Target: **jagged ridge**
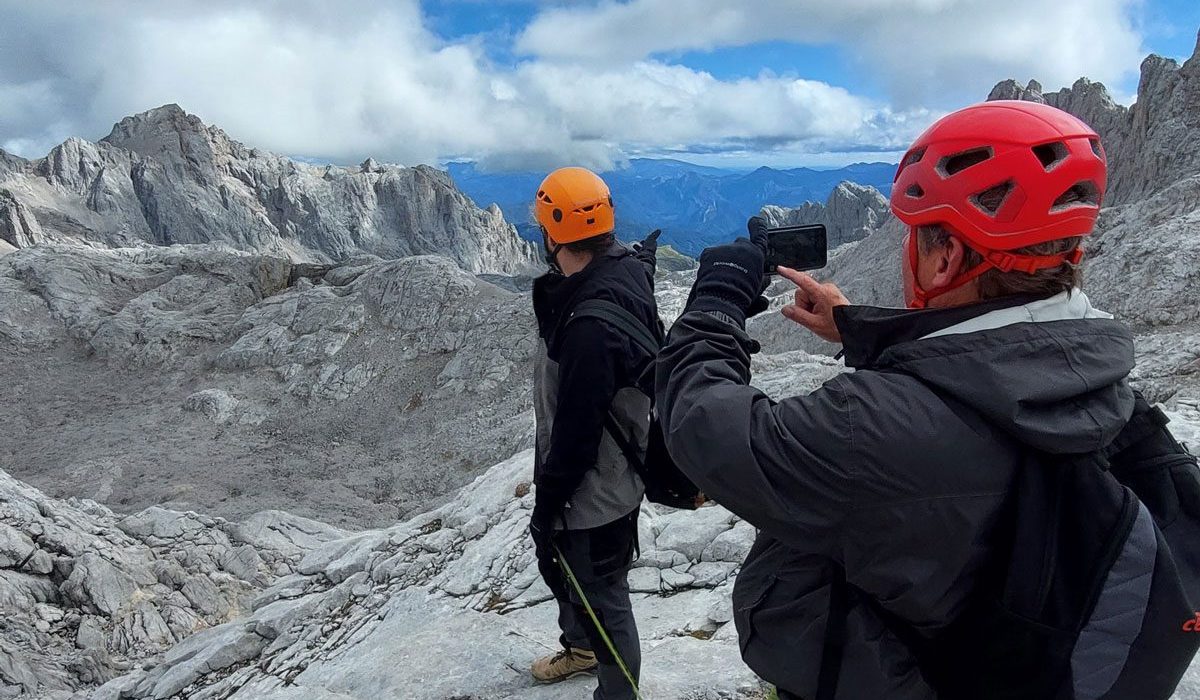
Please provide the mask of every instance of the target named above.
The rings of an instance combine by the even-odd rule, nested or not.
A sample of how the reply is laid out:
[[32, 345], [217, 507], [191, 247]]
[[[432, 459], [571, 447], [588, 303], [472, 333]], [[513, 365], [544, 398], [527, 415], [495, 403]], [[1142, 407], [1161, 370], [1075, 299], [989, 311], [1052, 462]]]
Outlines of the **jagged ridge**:
[[420, 254], [443, 254], [471, 272], [513, 272], [525, 269], [532, 261], [531, 248], [520, 240], [495, 206], [482, 211], [458, 190], [445, 172], [429, 167], [384, 166], [370, 159], [357, 168], [309, 165], [247, 147], [173, 104], [123, 119], [98, 144], [71, 137], [42, 159], [28, 163], [5, 154], [0, 160], [0, 239], [18, 248], [42, 241], [85, 241], [110, 246], [218, 243], [241, 250], [278, 254], [298, 260], [331, 261], [369, 253], [386, 259]]

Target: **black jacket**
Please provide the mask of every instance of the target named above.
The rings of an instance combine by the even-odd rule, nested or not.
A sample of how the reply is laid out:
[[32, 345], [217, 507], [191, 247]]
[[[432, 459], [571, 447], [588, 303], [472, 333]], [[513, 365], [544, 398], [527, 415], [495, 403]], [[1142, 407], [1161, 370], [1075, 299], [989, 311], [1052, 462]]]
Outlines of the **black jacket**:
[[[534, 281], [533, 303], [539, 330], [549, 361], [555, 365], [554, 381], [544, 381], [541, 389], [555, 394], [534, 399], [547, 409], [539, 412], [539, 438], [546, 438], [543, 423], [552, 425], [547, 439], [540, 439], [535, 468], [537, 507], [557, 516], [572, 499], [600, 458], [620, 464], [621, 471], [629, 468], [617, 445], [603, 439], [605, 418], [614, 406], [614, 399], [622, 388], [635, 386], [641, 374], [653, 358], [618, 330], [596, 318], [583, 318], [570, 322], [573, 309], [584, 300], [603, 299], [619, 304], [652, 329], [659, 328], [653, 284], [654, 256], [637, 254], [619, 244], [594, 259], [584, 270], [568, 277], [551, 272]], [[641, 498], [641, 481], [631, 474], [619, 478], [628, 494], [605, 494], [603, 484], [596, 484], [596, 494], [585, 494], [585, 502], [575, 510], [590, 510], [588, 528], [627, 514]], [[627, 437], [646, 430], [649, 400], [642, 395], [641, 425], [628, 425]], [[630, 405], [630, 423], [639, 411]]]
[[[659, 361], [656, 388], [668, 446], [679, 465], [705, 492], [761, 530], [737, 580], [733, 604], [744, 660], [762, 677], [797, 696], [813, 698], [821, 663], [833, 562], [844, 568], [848, 582], [919, 633], [931, 636], [952, 621], [970, 599], [1016, 469], [1031, 450], [1088, 454], [1112, 441], [1132, 412], [1133, 398], [1125, 379], [1133, 365], [1133, 339], [1123, 323], [1101, 318], [1018, 323], [971, 332], [922, 337], [1015, 301], [942, 311], [912, 312], [856, 307], [840, 308], [837, 319], [853, 373], [839, 375], [811, 394], [775, 402], [750, 385], [750, 340], [742, 328], [707, 312], [688, 312], [675, 324]], [[929, 699], [934, 697], [906, 646], [888, 629], [873, 608], [859, 601], [850, 608], [837, 698]]]

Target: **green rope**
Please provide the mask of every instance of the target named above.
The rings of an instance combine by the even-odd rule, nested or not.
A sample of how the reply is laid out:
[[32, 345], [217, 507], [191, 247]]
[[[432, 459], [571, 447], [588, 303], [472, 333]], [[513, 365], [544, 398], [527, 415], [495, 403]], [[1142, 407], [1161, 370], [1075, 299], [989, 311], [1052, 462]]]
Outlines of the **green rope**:
[[587, 612], [608, 650], [613, 656], [626, 679], [631, 684], [636, 700], [643, 700], [636, 682], [625, 663], [617, 651], [614, 645], [597, 616], [583, 590], [557, 544], [553, 544], [557, 558], [564, 572], [575, 591], [579, 596]]

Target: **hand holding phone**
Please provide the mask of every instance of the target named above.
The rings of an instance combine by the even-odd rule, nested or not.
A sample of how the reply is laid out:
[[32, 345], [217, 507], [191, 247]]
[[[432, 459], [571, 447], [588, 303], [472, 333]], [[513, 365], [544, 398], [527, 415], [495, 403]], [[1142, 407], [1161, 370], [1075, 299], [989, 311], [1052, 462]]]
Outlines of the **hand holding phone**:
[[827, 265], [827, 228], [821, 224], [811, 224], [768, 229], [767, 234], [767, 254], [765, 262], [765, 273], [776, 274], [776, 268], [782, 266], [801, 271], [818, 269]]

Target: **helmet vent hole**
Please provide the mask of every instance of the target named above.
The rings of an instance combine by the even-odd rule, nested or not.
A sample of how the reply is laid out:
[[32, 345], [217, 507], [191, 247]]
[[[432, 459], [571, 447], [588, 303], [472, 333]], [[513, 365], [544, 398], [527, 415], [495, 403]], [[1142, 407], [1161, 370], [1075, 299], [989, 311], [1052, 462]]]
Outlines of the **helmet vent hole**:
[[1092, 149], [1094, 153], [1098, 158], [1105, 159], [1105, 155], [1102, 148], [1100, 140], [1095, 138], [1089, 139], [1089, 141]]
[[1061, 142], [1053, 142], [1032, 147], [1032, 151], [1039, 160], [1046, 171], [1049, 172], [1068, 157], [1069, 151], [1065, 143]]
[[920, 148], [909, 153], [905, 158], [901, 165], [902, 168], [920, 162], [923, 158], [927, 148]]
[[990, 147], [973, 149], [949, 156], [944, 157], [939, 163], [937, 169], [943, 177], [950, 177], [958, 174], [973, 166], [977, 165], [992, 158], [993, 152]]
[[1101, 203], [1099, 190], [1093, 181], [1082, 181], [1072, 186], [1053, 203], [1050, 211], [1055, 212], [1079, 206], [1090, 207], [1099, 207]]
[[587, 225], [593, 225], [595, 224], [595, 220], [594, 218], [590, 218], [586, 220]]
[[1011, 180], [978, 193], [971, 198], [972, 203], [981, 210], [991, 216], [995, 216], [1003, 205], [1008, 196], [1014, 188], [1014, 184]]
[[918, 199], [925, 196], [925, 192], [919, 184], [912, 184], [906, 191], [906, 196], [916, 199]]
[[918, 148], [909, 152], [904, 158], [897, 169], [897, 173], [896, 177], [898, 178], [901, 172], [906, 168], [921, 161], [925, 154], [927, 148]]
[[563, 217], [563, 213], [561, 209], [555, 208], [552, 213], [552, 216], [555, 222], [558, 223], [562, 221]]

